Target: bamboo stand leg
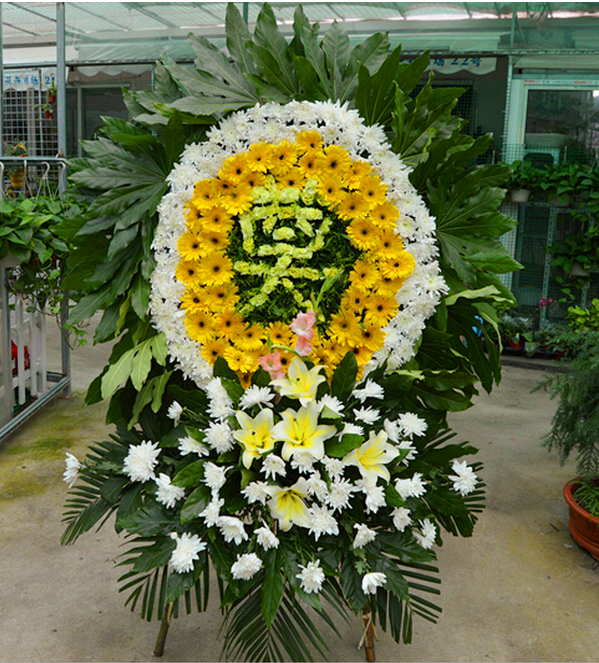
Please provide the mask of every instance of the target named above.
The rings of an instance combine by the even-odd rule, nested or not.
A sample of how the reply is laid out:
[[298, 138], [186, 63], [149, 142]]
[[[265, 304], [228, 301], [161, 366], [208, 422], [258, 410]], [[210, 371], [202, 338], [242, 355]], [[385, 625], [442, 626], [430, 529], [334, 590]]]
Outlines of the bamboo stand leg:
[[164, 652], [165, 643], [172, 618], [174, 603], [169, 603], [164, 613], [153, 654], [158, 657], [162, 656]]
[[376, 635], [376, 630], [372, 618], [370, 607], [368, 604], [362, 611], [362, 617], [364, 628], [363, 635], [359, 647], [364, 643], [365, 655], [366, 662], [372, 662], [376, 661], [375, 643], [375, 639], [378, 639]]

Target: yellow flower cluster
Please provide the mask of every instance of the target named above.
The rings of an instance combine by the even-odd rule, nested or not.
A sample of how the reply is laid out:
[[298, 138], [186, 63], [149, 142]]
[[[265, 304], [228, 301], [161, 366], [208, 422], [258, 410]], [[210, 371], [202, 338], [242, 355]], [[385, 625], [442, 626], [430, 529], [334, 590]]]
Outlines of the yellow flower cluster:
[[[385, 185], [364, 160], [352, 159], [345, 148], [334, 145], [325, 146], [318, 131], [299, 132], [294, 142], [285, 140], [278, 144], [255, 143], [245, 152], [227, 158], [216, 177], [199, 181], [185, 212], [187, 229], [177, 242], [180, 259], [175, 276], [187, 286], [181, 302], [186, 314], [185, 323], [189, 336], [200, 343], [203, 357], [212, 364], [221, 355], [246, 383], [259, 365], [258, 358], [270, 352], [273, 346], [292, 346], [295, 340], [286, 323], [276, 322], [247, 324], [243, 314], [267, 301], [269, 293], [279, 287], [293, 290], [293, 278], [326, 279], [334, 271], [329, 264], [323, 269], [315, 268], [312, 255], [323, 246], [326, 234], [335, 230], [331, 228], [331, 214], [360, 256], [348, 275], [348, 285], [340, 300], [338, 309], [327, 321], [320, 320], [310, 359], [332, 370], [349, 350], [353, 352], [362, 367], [383, 344], [385, 335], [382, 329], [397, 313], [396, 293], [414, 269], [415, 260], [404, 248], [402, 239], [394, 232], [400, 212], [387, 198]], [[263, 291], [249, 299], [240, 293], [233, 277], [258, 273], [265, 279]], [[234, 224], [239, 225], [247, 260], [233, 262], [227, 252]], [[254, 231], [258, 222], [264, 234], [272, 236], [272, 243], [254, 246]], [[291, 244], [297, 235], [313, 238], [299, 246]], [[275, 256], [276, 264], [265, 266], [259, 256]], [[282, 352], [282, 363], [285, 368], [293, 357], [290, 353]], [[299, 308], [304, 307], [308, 301], [300, 295], [294, 298]]]

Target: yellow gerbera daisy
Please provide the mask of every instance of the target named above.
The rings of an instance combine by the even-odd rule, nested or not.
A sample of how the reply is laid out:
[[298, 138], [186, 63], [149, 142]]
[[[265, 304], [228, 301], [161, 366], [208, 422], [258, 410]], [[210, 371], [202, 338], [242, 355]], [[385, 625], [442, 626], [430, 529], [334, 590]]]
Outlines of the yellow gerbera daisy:
[[379, 295], [387, 297], [394, 297], [399, 290], [403, 285], [406, 279], [402, 278], [392, 279], [388, 277], [382, 277], [378, 284], [376, 290]]
[[335, 145], [330, 145], [324, 148], [323, 152], [318, 159], [318, 167], [325, 177], [326, 174], [331, 174], [341, 178], [345, 177], [350, 168], [352, 160], [347, 151], [342, 147]]
[[332, 316], [328, 331], [330, 336], [341, 344], [346, 344], [350, 345], [356, 342], [356, 340], [361, 338], [361, 330], [358, 318], [348, 311], [342, 311]]
[[370, 213], [370, 217], [373, 223], [381, 230], [389, 230], [394, 228], [399, 216], [399, 211], [397, 207], [390, 202], [386, 201], [378, 205], [373, 206]]
[[364, 320], [366, 324], [381, 327], [385, 326], [396, 314], [398, 309], [398, 305], [394, 297], [385, 297], [378, 295], [374, 295], [369, 306], [365, 309]]
[[253, 201], [253, 192], [251, 187], [241, 182], [238, 186], [230, 186], [227, 191], [222, 194], [220, 198], [220, 201], [225, 210], [229, 213], [233, 215], [243, 214], [251, 209]]
[[224, 250], [228, 244], [228, 236], [221, 231], [209, 231], [201, 232], [196, 236], [200, 246], [200, 256], [204, 257], [209, 255], [216, 251]]
[[367, 219], [354, 219], [347, 227], [346, 231], [352, 242], [359, 249], [368, 251], [378, 249], [379, 245], [379, 235], [377, 229]]
[[272, 158], [272, 162], [270, 166], [270, 170], [276, 177], [284, 174], [294, 166], [297, 162], [297, 148], [295, 144], [285, 140], [273, 147]]
[[251, 145], [247, 153], [247, 163], [251, 170], [262, 173], [266, 173], [268, 170], [272, 162], [273, 150], [273, 146], [264, 142], [260, 142]]
[[355, 219], [364, 219], [367, 217], [369, 210], [368, 204], [360, 191], [350, 191], [352, 192], [345, 193], [337, 210], [337, 215], [342, 219], [346, 221], [351, 221]]
[[177, 266], [175, 273], [176, 278], [190, 288], [199, 288], [202, 283], [201, 278], [198, 272], [198, 263], [195, 261], [189, 261], [181, 260]]
[[368, 295], [361, 289], [354, 286], [350, 286], [343, 295], [341, 299], [341, 308], [348, 310], [359, 318], [361, 314], [368, 302]]
[[306, 178], [301, 169], [297, 166], [294, 166], [283, 174], [276, 177], [277, 184], [281, 188], [303, 188], [306, 182]]
[[233, 277], [233, 265], [230, 259], [222, 252], [215, 252], [203, 258], [198, 263], [197, 271], [202, 283], [209, 286], [216, 286], [228, 283]]
[[195, 186], [191, 202], [197, 209], [202, 210], [210, 209], [215, 204], [215, 200], [217, 196], [217, 181], [214, 177], [208, 179], [200, 180]]
[[405, 250], [397, 253], [387, 261], [382, 261], [379, 263], [381, 272], [384, 277], [388, 277], [393, 279], [400, 278], [405, 279], [413, 273], [415, 265], [415, 260], [413, 256]]
[[317, 189], [319, 195], [328, 206], [334, 206], [340, 203], [346, 194], [342, 187], [342, 180], [334, 174], [325, 174], [319, 181]]
[[367, 325], [361, 329], [361, 344], [373, 353], [380, 349], [383, 345], [386, 334], [381, 328], [375, 325]]
[[380, 244], [378, 252], [380, 258], [385, 259], [389, 256], [396, 254], [403, 251], [404, 245], [403, 239], [401, 237], [391, 230], [387, 230], [380, 233]]
[[225, 351], [230, 346], [227, 340], [221, 337], [214, 337], [203, 343], [201, 347], [201, 353], [203, 358], [208, 362], [213, 365], [219, 356], [223, 356]]
[[255, 187], [264, 186], [266, 182], [266, 176], [264, 173], [253, 170], [248, 169], [239, 180], [239, 185], [244, 185], [252, 189]]
[[346, 181], [348, 188], [352, 190], [357, 189], [361, 186], [362, 180], [371, 173], [371, 166], [369, 162], [362, 160], [353, 160], [346, 175]]
[[268, 327], [267, 332], [273, 345], [277, 345], [281, 346], [290, 347], [293, 339], [293, 334], [290, 329], [289, 326], [281, 322], [271, 322]]
[[185, 321], [185, 326], [189, 335], [192, 340], [204, 343], [214, 338], [215, 334], [215, 328], [212, 315], [209, 313], [200, 311], [192, 314], [186, 314]]
[[376, 266], [365, 260], [357, 260], [351, 273], [350, 271], [349, 280], [351, 285], [364, 292], [368, 292], [370, 289], [380, 278], [378, 270]]
[[347, 348], [347, 351], [351, 351], [355, 358], [358, 366], [361, 367], [368, 363], [372, 357], [372, 353], [366, 346], [353, 345]]
[[248, 165], [247, 155], [243, 153], [238, 153], [227, 158], [218, 173], [219, 178], [229, 181], [233, 183], [238, 183], [242, 178], [250, 169]]
[[199, 312], [208, 310], [203, 293], [202, 288], [194, 289], [189, 289], [189, 287], [181, 298], [181, 307], [189, 314], [194, 314]]
[[306, 153], [299, 159], [298, 163], [298, 167], [300, 171], [306, 179], [311, 179], [316, 178], [317, 168], [317, 164], [319, 153], [316, 151], [311, 151]]
[[245, 324], [242, 317], [237, 312], [227, 310], [216, 314], [214, 318], [217, 336], [219, 336], [229, 341], [245, 329]]
[[316, 130], [306, 130], [308, 131], [303, 131], [297, 134], [295, 141], [299, 151], [303, 153], [321, 149], [323, 145], [322, 139], [320, 133]]
[[237, 287], [232, 283], [206, 287], [203, 291], [203, 297], [205, 306], [214, 312], [233, 311], [239, 300]]
[[253, 351], [261, 349], [265, 340], [266, 336], [264, 329], [259, 325], [256, 324], [247, 326], [241, 333], [232, 338], [232, 343], [238, 348], [244, 351]]
[[178, 252], [183, 260], [190, 261], [198, 260], [201, 256], [205, 255], [205, 251], [197, 235], [191, 232], [185, 232], [180, 237], [177, 243]]
[[219, 232], [223, 234], [228, 234], [233, 227], [234, 221], [231, 214], [226, 211], [222, 205], [218, 205], [206, 211], [205, 210], [202, 221], [202, 229], [211, 232]]
[[360, 189], [371, 208], [384, 203], [387, 199], [386, 198], [387, 185], [381, 182], [380, 178], [375, 175], [371, 175], [363, 179]]
[[202, 211], [191, 202], [186, 206], [184, 214], [186, 222], [187, 228], [191, 231], [196, 231], [200, 227], [203, 222]]

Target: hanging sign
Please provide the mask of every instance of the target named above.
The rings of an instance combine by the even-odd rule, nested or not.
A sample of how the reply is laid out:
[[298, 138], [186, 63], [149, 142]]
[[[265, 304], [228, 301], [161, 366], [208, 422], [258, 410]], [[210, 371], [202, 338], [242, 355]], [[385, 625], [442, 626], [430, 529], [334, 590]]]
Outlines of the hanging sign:
[[[444, 74], [451, 74], [463, 72], [467, 72], [479, 75], [484, 75], [495, 71], [497, 59], [485, 57], [485, 58], [473, 56], [437, 56], [431, 58], [428, 69]], [[412, 58], [401, 61], [412, 62], [415, 58]]]
[[7, 90], [25, 91], [29, 89], [45, 89], [49, 88], [53, 82], [55, 83], [55, 68], [45, 68], [43, 69], [19, 70], [5, 70], [4, 75], [4, 89]]

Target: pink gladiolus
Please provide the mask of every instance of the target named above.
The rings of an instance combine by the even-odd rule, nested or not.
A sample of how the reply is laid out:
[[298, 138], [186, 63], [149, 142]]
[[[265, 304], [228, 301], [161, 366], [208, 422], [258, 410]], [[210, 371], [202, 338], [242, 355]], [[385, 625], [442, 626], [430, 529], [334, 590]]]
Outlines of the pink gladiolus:
[[[295, 348], [295, 352], [299, 355], [303, 357], [308, 356], [312, 351], [312, 346], [306, 338], [299, 336], [297, 340]], [[313, 336], [315, 334], [312, 332]]]
[[298, 313], [290, 325], [290, 329], [298, 336], [298, 339], [304, 339], [308, 342], [314, 338], [315, 333], [312, 329], [315, 323], [315, 314], [312, 310], [305, 313]]
[[279, 352], [275, 352], [265, 356], [259, 357], [258, 361], [261, 367], [270, 375], [271, 379], [276, 379], [283, 378], [285, 374], [283, 373], [280, 357], [281, 357]]

